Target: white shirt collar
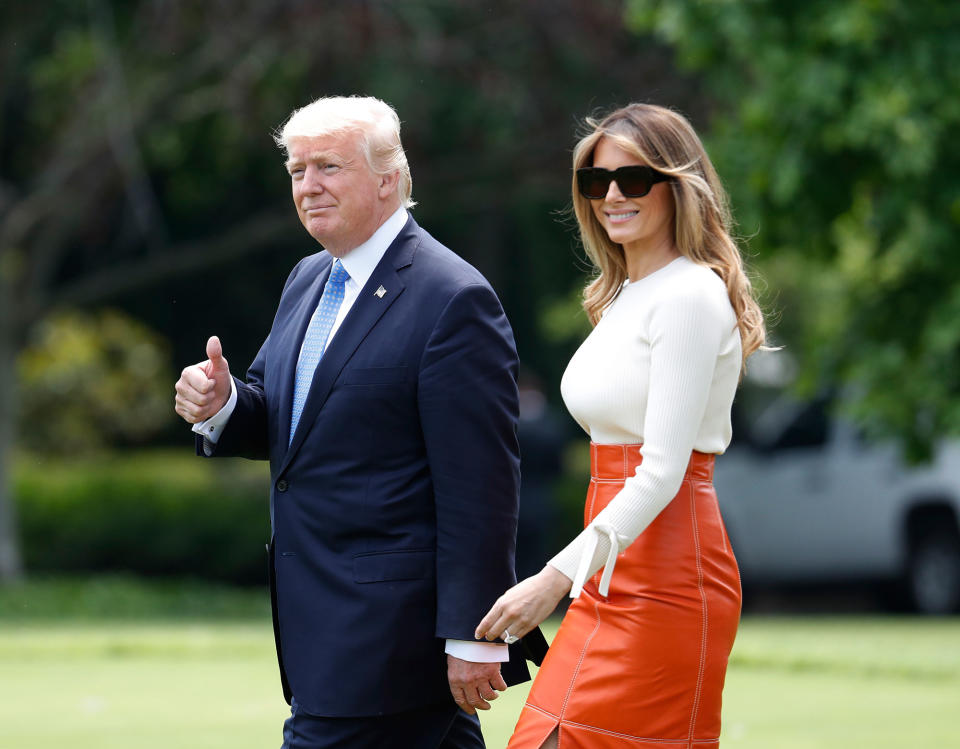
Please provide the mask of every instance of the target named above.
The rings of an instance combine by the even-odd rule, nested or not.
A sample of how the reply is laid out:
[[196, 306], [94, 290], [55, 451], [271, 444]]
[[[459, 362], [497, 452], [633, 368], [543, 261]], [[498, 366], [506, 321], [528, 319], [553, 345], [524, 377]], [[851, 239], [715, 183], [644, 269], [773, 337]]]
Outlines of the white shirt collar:
[[356, 283], [358, 288], [362, 288], [366, 283], [387, 250], [406, 223], [408, 216], [407, 211], [401, 206], [380, 226], [368, 240], [350, 251], [340, 259], [352, 282]]

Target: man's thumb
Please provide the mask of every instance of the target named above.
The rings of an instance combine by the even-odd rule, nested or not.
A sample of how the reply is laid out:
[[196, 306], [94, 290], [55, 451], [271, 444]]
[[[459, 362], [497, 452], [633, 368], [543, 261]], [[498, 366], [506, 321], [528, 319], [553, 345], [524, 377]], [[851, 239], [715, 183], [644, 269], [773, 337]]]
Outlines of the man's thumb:
[[217, 336], [211, 336], [208, 340], [206, 346], [206, 354], [211, 363], [214, 367], [218, 367], [223, 356], [221, 343]]
[[223, 373], [228, 371], [228, 365], [223, 356], [221, 343], [217, 336], [211, 336], [206, 345], [206, 352], [208, 359], [204, 366], [205, 372], [208, 378], [214, 379], [217, 372]]

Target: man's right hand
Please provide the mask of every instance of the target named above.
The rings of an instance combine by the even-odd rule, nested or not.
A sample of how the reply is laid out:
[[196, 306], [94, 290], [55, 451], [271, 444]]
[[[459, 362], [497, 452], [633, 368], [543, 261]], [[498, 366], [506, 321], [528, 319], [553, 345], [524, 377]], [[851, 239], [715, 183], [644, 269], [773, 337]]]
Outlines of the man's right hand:
[[227, 360], [223, 357], [221, 345], [218, 336], [211, 336], [206, 345], [207, 360], [185, 368], [176, 384], [175, 411], [186, 421], [191, 424], [201, 422], [213, 416], [225, 406], [231, 394], [231, 377]]

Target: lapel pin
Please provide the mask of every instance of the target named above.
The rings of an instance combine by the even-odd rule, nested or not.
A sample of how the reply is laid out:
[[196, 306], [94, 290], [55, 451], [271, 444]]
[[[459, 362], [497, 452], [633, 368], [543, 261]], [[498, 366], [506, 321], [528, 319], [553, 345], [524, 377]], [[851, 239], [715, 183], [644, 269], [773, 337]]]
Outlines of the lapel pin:
[[386, 290], [381, 284], [378, 289], [374, 292], [377, 297], [381, 299], [383, 298], [386, 293]]

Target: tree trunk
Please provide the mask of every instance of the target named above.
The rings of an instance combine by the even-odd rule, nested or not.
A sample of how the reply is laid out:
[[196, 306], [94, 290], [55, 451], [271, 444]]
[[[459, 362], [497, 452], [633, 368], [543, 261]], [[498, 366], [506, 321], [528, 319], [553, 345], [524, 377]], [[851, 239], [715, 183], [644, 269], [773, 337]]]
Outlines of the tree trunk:
[[17, 380], [15, 367], [17, 346], [15, 332], [11, 323], [13, 310], [9, 309], [9, 288], [3, 289], [0, 285], [0, 293], [4, 298], [0, 300], [0, 584], [16, 581], [22, 577], [23, 569], [18, 540], [17, 524], [12, 489], [11, 458], [15, 441], [16, 419], [16, 394]]

